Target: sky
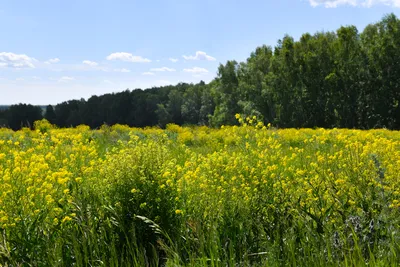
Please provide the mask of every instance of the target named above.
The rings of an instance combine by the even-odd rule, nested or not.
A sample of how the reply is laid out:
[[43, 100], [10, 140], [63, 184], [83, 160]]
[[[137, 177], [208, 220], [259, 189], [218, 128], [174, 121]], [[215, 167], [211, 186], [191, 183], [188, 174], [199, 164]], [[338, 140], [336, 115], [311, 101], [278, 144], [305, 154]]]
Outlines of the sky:
[[297, 39], [305, 32], [314, 33], [318, 31], [334, 31], [343, 25], [356, 25], [360, 32], [367, 24], [377, 22], [386, 14], [393, 13], [400, 17], [400, 0], [201, 0], [35, 0], [0, 0], [0, 32], [2, 36], [0, 43], [0, 104], [28, 103], [38, 105], [54, 104], [73, 99], [89, 98], [90, 96], [139, 88], [143, 89], [182, 82], [195, 83], [201, 80], [209, 82], [216, 76], [218, 65], [229, 60], [244, 61], [256, 47], [264, 44], [274, 47], [286, 33]]

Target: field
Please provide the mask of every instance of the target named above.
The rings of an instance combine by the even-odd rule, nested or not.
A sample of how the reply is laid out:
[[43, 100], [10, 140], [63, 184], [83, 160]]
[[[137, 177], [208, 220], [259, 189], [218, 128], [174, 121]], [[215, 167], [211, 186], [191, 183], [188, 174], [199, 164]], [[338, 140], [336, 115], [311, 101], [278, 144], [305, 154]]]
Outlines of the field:
[[205, 127], [181, 127], [171, 124], [164, 130], [156, 128], [137, 129], [119, 125], [91, 130], [86, 125], [71, 129], [56, 129], [46, 121], [35, 122], [35, 130], [23, 129], [17, 132], [5, 129], [0, 130], [0, 266], [399, 266], [400, 236], [399, 230], [400, 218], [400, 132], [384, 130], [310, 129], [275, 129], [257, 122], [255, 118], [242, 118], [238, 115], [241, 126], [230, 126], [213, 129]]

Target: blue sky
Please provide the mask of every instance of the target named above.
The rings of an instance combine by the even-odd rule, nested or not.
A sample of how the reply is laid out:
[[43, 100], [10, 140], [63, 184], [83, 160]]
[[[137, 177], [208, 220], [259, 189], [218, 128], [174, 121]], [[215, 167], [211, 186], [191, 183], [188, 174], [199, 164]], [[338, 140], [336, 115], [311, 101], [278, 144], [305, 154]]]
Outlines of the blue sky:
[[0, 43], [0, 104], [28, 103], [35, 104], [53, 104], [72, 99], [87, 98], [91, 96], [128, 89], [142, 88], [184, 82], [210, 81], [215, 77], [218, 65], [232, 59], [243, 62], [255, 48], [263, 44], [274, 46], [286, 33], [298, 39], [304, 32], [332, 31], [343, 25], [356, 25], [360, 31], [369, 23], [379, 21], [384, 15], [392, 12], [400, 16], [400, 0], [241, 0], [205, 0], [201, 1], [187, 0], [67, 0], [0, 0], [0, 31], [3, 37]]

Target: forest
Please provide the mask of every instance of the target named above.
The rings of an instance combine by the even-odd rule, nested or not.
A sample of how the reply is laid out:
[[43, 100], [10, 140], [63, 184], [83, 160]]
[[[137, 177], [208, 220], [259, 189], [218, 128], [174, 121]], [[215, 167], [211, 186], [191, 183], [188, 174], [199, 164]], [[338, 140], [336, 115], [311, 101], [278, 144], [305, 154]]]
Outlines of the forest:
[[70, 100], [54, 105], [48, 105], [44, 113], [41, 107], [25, 104], [17, 104], [0, 110], [0, 125], [16, 130], [22, 127], [33, 127], [33, 122], [44, 117], [50, 122], [60, 127], [69, 127], [84, 124], [94, 128], [104, 125], [122, 124], [135, 127], [156, 126], [165, 127], [169, 122], [181, 125], [205, 125], [213, 127], [238, 124], [233, 115], [256, 116], [258, 120], [268, 123], [280, 128], [349, 128], [366, 129], [377, 128], [400, 129], [400, 20], [393, 14], [387, 14], [381, 21], [370, 24], [361, 32], [354, 26], [342, 26], [334, 32], [318, 32], [314, 34], [304, 33], [298, 41], [286, 34], [273, 48], [265, 45], [256, 48], [244, 63], [231, 60], [219, 65], [216, 78], [207, 84], [202, 81], [196, 84], [180, 83], [176, 85], [131, 90], [98, 96], [93, 96], [88, 99]]

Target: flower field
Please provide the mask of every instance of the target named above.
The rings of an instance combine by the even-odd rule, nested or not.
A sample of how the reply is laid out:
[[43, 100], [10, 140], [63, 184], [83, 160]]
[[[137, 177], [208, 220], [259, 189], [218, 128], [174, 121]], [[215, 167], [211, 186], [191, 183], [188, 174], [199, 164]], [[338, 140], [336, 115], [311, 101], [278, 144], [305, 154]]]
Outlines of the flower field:
[[118, 125], [92, 130], [85, 126], [69, 129], [56, 129], [46, 121], [35, 122], [35, 130], [24, 129], [16, 132], [0, 129], [0, 266], [398, 266], [400, 249], [400, 132], [384, 130], [310, 129], [276, 129], [256, 122], [255, 118], [242, 119], [238, 116], [241, 126], [228, 126], [219, 128], [167, 126], [165, 130], [154, 128], [139, 129]]

